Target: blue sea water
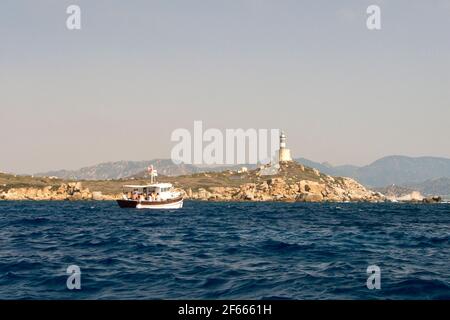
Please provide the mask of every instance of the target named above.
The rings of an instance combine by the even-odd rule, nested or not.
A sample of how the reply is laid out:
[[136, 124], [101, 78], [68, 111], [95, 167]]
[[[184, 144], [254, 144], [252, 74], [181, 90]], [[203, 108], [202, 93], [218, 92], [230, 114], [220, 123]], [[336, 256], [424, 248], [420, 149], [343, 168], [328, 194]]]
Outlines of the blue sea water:
[[[143, 211], [118, 208], [114, 202], [0, 202], [0, 299], [450, 299], [450, 205], [392, 204], [314, 204], [292, 203], [232, 203], [186, 202], [184, 209], [171, 211]], [[369, 265], [378, 265], [381, 270], [381, 290], [369, 290], [366, 286], [367, 275], [366, 270]], [[68, 265], [78, 265], [81, 270], [81, 290], [68, 290], [66, 286]]]

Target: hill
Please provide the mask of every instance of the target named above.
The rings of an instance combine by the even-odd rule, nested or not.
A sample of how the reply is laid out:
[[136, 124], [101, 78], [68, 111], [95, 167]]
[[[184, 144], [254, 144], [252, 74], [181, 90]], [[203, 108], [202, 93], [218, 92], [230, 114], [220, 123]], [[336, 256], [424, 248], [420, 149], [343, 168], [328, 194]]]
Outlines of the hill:
[[25, 176], [16, 175], [3, 173], [0, 173], [0, 191], [8, 190], [12, 188], [42, 188], [48, 186], [57, 186], [64, 182], [60, 179], [54, 179], [41, 177]]
[[438, 195], [448, 199], [450, 198], [450, 178], [439, 178], [437, 179], [432, 179], [419, 183], [410, 185], [409, 188], [419, 191], [424, 195], [428, 196], [433, 195]]
[[78, 170], [63, 170], [40, 173], [35, 174], [35, 176], [45, 177], [57, 177], [62, 179], [79, 180], [98, 180], [121, 179], [145, 173], [150, 165], [153, 165], [161, 175], [172, 176], [183, 175], [195, 173], [201, 171], [196, 166], [183, 164], [177, 165], [173, 163], [170, 159], [153, 159], [155, 160], [141, 161], [128, 161], [108, 162], [82, 168]]
[[428, 181], [432, 184], [431, 180], [450, 177], [450, 159], [434, 157], [423, 157], [389, 156], [380, 159], [368, 165], [360, 167], [348, 165], [340, 166], [334, 166], [327, 164], [322, 164], [301, 158], [296, 160], [299, 162], [319, 170], [327, 174], [335, 176], [347, 176], [355, 179], [364, 185], [370, 187], [383, 187], [393, 185], [401, 185], [406, 186], [418, 184]]
[[[297, 162], [309, 167], [318, 169], [322, 173], [334, 176], [350, 177], [370, 188], [380, 188], [393, 185], [422, 188], [425, 194], [446, 194], [448, 186], [442, 178], [450, 178], [450, 159], [434, 157], [420, 157], [416, 158], [403, 156], [389, 156], [380, 159], [368, 165], [360, 167], [351, 165], [334, 166], [328, 163], [319, 163], [303, 158], [296, 159]], [[103, 180], [132, 178], [137, 179], [147, 179], [146, 170], [149, 165], [153, 165], [158, 170], [159, 174], [170, 177], [192, 175], [207, 172], [220, 172], [228, 169], [235, 170], [242, 166], [198, 166], [182, 164], [176, 165], [169, 159], [157, 159], [146, 161], [130, 161], [108, 162], [76, 170], [64, 170], [41, 173], [35, 176], [48, 177], [52, 176], [67, 180], [92, 180], [96, 181]], [[256, 166], [247, 166], [250, 170]]]
[[390, 156], [378, 160], [369, 165], [357, 169], [352, 177], [356, 179], [365, 185], [372, 187], [380, 187], [393, 184], [400, 185], [408, 185], [420, 183], [428, 180], [446, 177], [450, 177], [450, 159], [433, 157], [417, 157], [417, 158], [402, 156]]
[[360, 167], [352, 165], [346, 165], [334, 166], [328, 162], [322, 163], [317, 162], [304, 158], [296, 158], [295, 161], [306, 166], [317, 169], [323, 173], [334, 176], [354, 177], [356, 172]]
[[[187, 175], [204, 172], [219, 172], [227, 170], [236, 170], [243, 165], [219, 166], [198, 166], [187, 164], [174, 164], [171, 159], [155, 159], [143, 161], [128, 161], [108, 162], [86, 167], [76, 170], [61, 170], [37, 173], [35, 176], [40, 177], [54, 177], [69, 180], [108, 180], [132, 178], [138, 179], [141, 178], [148, 178], [147, 169], [152, 164], [161, 176], [174, 176]], [[248, 168], [255, 168], [255, 165], [247, 165]]]
[[[277, 167], [263, 167], [242, 172], [228, 170], [221, 172], [198, 173], [174, 177], [164, 176], [159, 177], [159, 182], [171, 182], [176, 187], [185, 191], [186, 197], [190, 199], [224, 201], [299, 201], [303, 202], [338, 201], [367, 201], [376, 202], [386, 200], [381, 194], [368, 190], [354, 180], [347, 178], [334, 178], [315, 169], [306, 167], [295, 162], [282, 163]], [[0, 192], [0, 199], [9, 200], [86, 200], [91, 199], [110, 200], [119, 198], [123, 184], [140, 184], [149, 183], [146, 179], [89, 180], [74, 182], [43, 178], [6, 176], [4, 181], [9, 181]], [[17, 178], [24, 181], [13, 181]], [[40, 185], [46, 183], [51, 183], [51, 185]], [[58, 187], [57, 182], [62, 183]]]

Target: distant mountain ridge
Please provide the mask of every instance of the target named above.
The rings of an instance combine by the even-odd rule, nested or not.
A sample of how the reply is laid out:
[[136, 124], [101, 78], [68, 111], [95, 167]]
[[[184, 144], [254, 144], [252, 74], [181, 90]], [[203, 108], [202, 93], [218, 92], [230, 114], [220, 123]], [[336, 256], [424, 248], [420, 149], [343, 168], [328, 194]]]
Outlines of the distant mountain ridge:
[[450, 177], [450, 159], [433, 157], [419, 157], [415, 158], [403, 156], [391, 156], [377, 160], [368, 166], [362, 167], [356, 171], [356, 176], [364, 184], [371, 186], [380, 186], [393, 184], [406, 185], [421, 183], [427, 180]]
[[[41, 177], [56, 177], [61, 179], [74, 180], [108, 180], [130, 178], [143, 178], [148, 177], [147, 172], [148, 167], [153, 165], [159, 175], [170, 176], [176, 176], [187, 175], [211, 171], [212, 172], [218, 172], [226, 170], [237, 170], [245, 165], [219, 166], [197, 166], [183, 163], [179, 164], [173, 163], [171, 159], [155, 159], [146, 161], [127, 161], [107, 162], [82, 168], [78, 170], [60, 170], [34, 174], [34, 176]], [[253, 165], [247, 165], [249, 169], [257, 167]]]
[[425, 181], [421, 183], [415, 184], [408, 186], [408, 187], [421, 192], [425, 196], [437, 195], [442, 196], [446, 199], [450, 199], [450, 178], [445, 177], [443, 178], [433, 179]]
[[[328, 163], [319, 163], [303, 158], [294, 159], [300, 163], [309, 167], [315, 168], [328, 175], [350, 177], [371, 188], [381, 188], [393, 185], [402, 186], [416, 189], [424, 194], [435, 194], [446, 195], [450, 187], [450, 159], [434, 157], [423, 157], [389, 156], [377, 160], [368, 165], [359, 167], [351, 165], [334, 166]], [[131, 177], [144, 177], [148, 166], [153, 165], [160, 175], [173, 176], [186, 175], [210, 171], [236, 170], [244, 165], [226, 166], [199, 166], [184, 164], [176, 165], [169, 159], [156, 159], [147, 161], [127, 161], [109, 162], [82, 168], [78, 170], [62, 170], [36, 174], [36, 176], [52, 176], [64, 179], [81, 180], [98, 180], [119, 179]], [[247, 165], [249, 169], [256, 167]]]
[[364, 185], [370, 187], [383, 187], [394, 184], [399, 185], [412, 185], [424, 182], [424, 181], [442, 178], [450, 178], [450, 159], [434, 157], [418, 157], [396, 156], [388, 156], [377, 160], [370, 164], [362, 167], [348, 165], [340, 166], [332, 166], [328, 164], [324, 164], [316, 163], [306, 159], [300, 158], [295, 160], [301, 163], [308, 166], [314, 167], [327, 174], [335, 176], [347, 176], [355, 179]]
[[309, 160], [310, 159], [302, 158], [296, 158], [298, 159], [293, 159], [297, 162], [309, 167], [315, 168], [324, 173], [329, 175], [336, 176], [340, 176], [353, 177], [356, 170], [360, 168], [360, 167], [352, 165], [346, 165], [334, 166], [329, 163], [321, 163]]
[[199, 172], [198, 168], [192, 165], [181, 164], [179, 165], [174, 164], [170, 159], [153, 159], [155, 160], [141, 161], [126, 161], [108, 162], [82, 168], [78, 170], [61, 170], [35, 174], [35, 176], [40, 176], [57, 177], [62, 179], [85, 180], [99, 180], [120, 179], [130, 177], [140, 173], [146, 172], [148, 167], [152, 165], [157, 169], [159, 174], [169, 176], [185, 175]]
[[432, 196], [441, 196], [445, 200], [450, 201], [450, 178], [440, 178], [424, 181], [425, 182], [415, 184], [402, 186], [396, 185], [392, 185], [380, 188], [376, 188], [373, 190], [380, 192], [385, 195], [403, 196], [411, 193], [418, 190], [422, 195], [427, 197]]

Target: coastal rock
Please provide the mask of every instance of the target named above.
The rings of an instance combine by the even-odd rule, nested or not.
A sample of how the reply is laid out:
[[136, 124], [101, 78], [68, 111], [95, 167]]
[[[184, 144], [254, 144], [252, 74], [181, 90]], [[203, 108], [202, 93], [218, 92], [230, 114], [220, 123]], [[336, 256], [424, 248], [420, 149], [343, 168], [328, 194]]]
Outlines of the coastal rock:
[[301, 193], [296, 199], [297, 202], [320, 202], [324, 200], [324, 198], [321, 194], [307, 193]]
[[300, 180], [299, 186], [300, 192], [304, 193], [321, 194], [322, 194], [323, 191], [325, 191], [326, 186], [325, 184], [321, 184], [317, 182], [302, 180], [301, 182]]
[[51, 200], [60, 200], [58, 201], [67, 200], [71, 201], [86, 200], [113, 200], [118, 198], [118, 196], [105, 196], [100, 192], [92, 192], [88, 189], [83, 189], [81, 182], [72, 182], [74, 183], [62, 184], [56, 187], [48, 186], [41, 188], [12, 188], [6, 191], [3, 191], [0, 195], [0, 199], [5, 200], [34, 200], [38, 201]]
[[[277, 169], [272, 176], [267, 177], [258, 174], [261, 170], [250, 170], [237, 176], [233, 174], [231, 177], [222, 173], [217, 174], [209, 173], [209, 178], [195, 176], [191, 177], [186, 177], [184, 181], [174, 184], [180, 187], [184, 185], [189, 186], [185, 190], [179, 189], [185, 198], [206, 201], [280, 201], [289, 202], [293, 201], [310, 202], [360, 202], [379, 202], [388, 200], [383, 194], [369, 190], [351, 178], [333, 177], [323, 174], [316, 170], [291, 162], [272, 166]], [[80, 182], [71, 182], [58, 185], [54, 185], [41, 188], [23, 188], [1, 189], [0, 199], [9, 200], [111, 200], [118, 199], [122, 195], [107, 195], [84, 188]], [[235, 182], [242, 180], [240, 185]], [[194, 184], [195, 179], [201, 179]]]
[[103, 200], [103, 196], [102, 192], [92, 192], [92, 200], [98, 200], [96, 201]]
[[190, 196], [186, 193], [188, 199], [218, 201], [283, 201], [287, 202], [291, 201], [304, 202], [346, 202], [350, 201], [355, 202], [377, 202], [386, 201], [386, 198], [381, 193], [368, 190], [353, 179], [347, 178], [333, 178], [325, 175], [323, 179], [318, 181], [302, 180], [292, 183], [292, 179], [277, 177], [255, 183], [247, 183], [243, 184], [238, 187], [211, 187], [207, 189], [200, 188]]
[[426, 203], [438, 203], [442, 202], [442, 198], [439, 196], [434, 196], [432, 197], [427, 197], [423, 199], [423, 202]]
[[414, 191], [412, 192], [399, 197], [393, 196], [388, 197], [388, 198], [390, 201], [399, 202], [421, 202], [424, 200], [424, 196], [419, 192], [418, 191]]

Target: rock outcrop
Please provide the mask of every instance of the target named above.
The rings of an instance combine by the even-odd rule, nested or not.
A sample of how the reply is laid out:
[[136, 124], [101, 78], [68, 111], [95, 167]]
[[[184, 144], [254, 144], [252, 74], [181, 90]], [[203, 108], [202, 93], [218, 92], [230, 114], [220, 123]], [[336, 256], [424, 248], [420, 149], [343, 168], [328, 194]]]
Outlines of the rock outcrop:
[[12, 188], [6, 191], [0, 192], [0, 200], [55, 200], [113, 200], [117, 198], [116, 196], [106, 196], [99, 192], [90, 192], [88, 188], [83, 188], [81, 182], [74, 182], [72, 183], [62, 184], [57, 187], [48, 186], [43, 188]]
[[341, 178], [337, 179], [327, 176], [323, 182], [319, 182], [304, 180], [294, 183], [289, 183], [283, 178], [272, 178], [259, 183], [247, 183], [237, 187], [211, 187], [207, 189], [201, 188], [194, 192], [191, 190], [185, 193], [188, 198], [198, 200], [227, 201], [275, 201], [308, 202], [320, 202], [324, 201], [331, 202], [379, 202], [386, 201], [386, 198], [380, 193], [368, 190], [354, 180], [349, 178]]
[[432, 196], [434, 197], [429, 197], [422, 199], [423, 203], [441, 203], [442, 201], [442, 197], [438, 196]]
[[[412, 192], [403, 198], [385, 196], [379, 192], [369, 190], [351, 178], [333, 177], [322, 173], [315, 169], [303, 166], [294, 162], [286, 162], [278, 165], [262, 166], [254, 170], [213, 172], [176, 177], [164, 177], [164, 182], [172, 183], [187, 199], [215, 201], [274, 201], [297, 202], [375, 202], [396, 201], [434, 203], [442, 201], [436, 197], [425, 198], [419, 193]], [[128, 182], [123, 180], [110, 180], [91, 182], [85, 180], [84, 184], [97, 191], [91, 192], [88, 188], [84, 188], [80, 182], [65, 183], [48, 179], [20, 178], [5, 177], [3, 181], [12, 181], [13, 183], [0, 185], [0, 200], [115, 200], [121, 197], [120, 191], [123, 184]], [[147, 183], [143, 179], [132, 183]], [[104, 195], [101, 191], [109, 195]]]
[[420, 192], [416, 191], [412, 191], [411, 193], [405, 194], [401, 196], [387, 196], [388, 200], [395, 202], [422, 202], [424, 199], [424, 197]]

